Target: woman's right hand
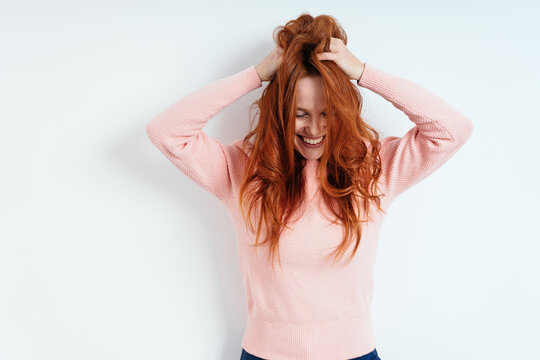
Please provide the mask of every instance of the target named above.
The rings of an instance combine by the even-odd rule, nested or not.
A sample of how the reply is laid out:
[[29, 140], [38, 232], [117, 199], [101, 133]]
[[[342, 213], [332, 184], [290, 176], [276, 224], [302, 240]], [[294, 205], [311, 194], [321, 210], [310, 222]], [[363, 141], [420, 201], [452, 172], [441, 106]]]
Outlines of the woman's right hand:
[[269, 81], [273, 78], [278, 67], [282, 60], [283, 56], [283, 49], [276, 45], [274, 49], [258, 64], [255, 67], [261, 81]]

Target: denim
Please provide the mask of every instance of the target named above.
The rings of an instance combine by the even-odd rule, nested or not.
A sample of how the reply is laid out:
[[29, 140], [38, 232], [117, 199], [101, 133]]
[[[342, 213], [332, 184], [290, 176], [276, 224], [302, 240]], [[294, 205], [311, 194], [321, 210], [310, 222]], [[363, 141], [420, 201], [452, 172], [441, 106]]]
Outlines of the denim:
[[[374, 350], [367, 354], [349, 360], [381, 360], [381, 359], [378, 355], [378, 354], [375, 348]], [[249, 353], [242, 348], [242, 351], [240, 360], [266, 360], [264, 359], [256, 356]]]

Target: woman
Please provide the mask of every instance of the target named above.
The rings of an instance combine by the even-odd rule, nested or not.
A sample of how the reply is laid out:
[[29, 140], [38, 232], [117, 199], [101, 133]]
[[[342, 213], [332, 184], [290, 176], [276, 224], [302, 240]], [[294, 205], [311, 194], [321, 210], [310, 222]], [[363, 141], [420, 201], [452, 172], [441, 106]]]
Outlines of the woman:
[[[438, 97], [416, 84], [361, 61], [348, 50], [346, 34], [332, 16], [304, 14], [278, 28], [275, 49], [259, 63], [230, 76], [213, 82], [177, 101], [154, 118], [147, 126], [148, 137], [178, 169], [218, 198], [230, 213], [236, 230], [241, 268], [247, 301], [248, 319], [242, 342], [241, 359], [332, 359], [378, 359], [371, 316], [372, 282], [378, 235], [386, 210], [398, 195], [432, 173], [450, 158], [470, 137], [473, 127], [469, 119]], [[259, 121], [249, 134], [226, 145], [204, 133], [203, 128], [209, 120], [240, 97], [262, 86], [262, 81], [269, 82], [258, 101]], [[378, 133], [361, 119], [362, 98], [356, 85], [372, 90], [405, 113], [415, 125], [403, 137], [387, 137], [379, 141]], [[274, 269], [275, 257], [280, 267]]]

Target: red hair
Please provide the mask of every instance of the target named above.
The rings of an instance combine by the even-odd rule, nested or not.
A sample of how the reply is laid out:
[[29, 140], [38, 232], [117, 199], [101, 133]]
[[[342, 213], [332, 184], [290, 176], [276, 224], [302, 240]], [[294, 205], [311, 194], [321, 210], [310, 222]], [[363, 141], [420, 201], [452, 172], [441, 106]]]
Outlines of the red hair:
[[[351, 235], [356, 235], [356, 243], [351, 259], [355, 254], [360, 242], [362, 231], [361, 223], [371, 220], [363, 220], [357, 210], [362, 208], [365, 214], [369, 214], [370, 203], [374, 202], [378, 209], [384, 212], [380, 205], [380, 194], [376, 194], [381, 171], [379, 134], [361, 118], [362, 97], [359, 91], [337, 64], [332, 61], [320, 61], [316, 54], [329, 51], [331, 37], [339, 38], [347, 45], [347, 36], [335, 19], [327, 14], [314, 17], [304, 12], [297, 19], [288, 21], [284, 26], [278, 26], [273, 33], [274, 41], [283, 51], [283, 58], [273, 78], [263, 91], [261, 98], [252, 104], [259, 107], [259, 122], [253, 130], [253, 118], [250, 131], [243, 140], [243, 145], [250, 153], [240, 191], [239, 202], [242, 215], [249, 229], [254, 232], [252, 220], [257, 219], [255, 247], [269, 242], [269, 253], [273, 261], [276, 250], [279, 258], [279, 240], [281, 232], [305, 198], [304, 180], [302, 172], [306, 159], [294, 148], [296, 113], [296, 84], [300, 78], [310, 75], [322, 76], [327, 113], [326, 137], [319, 163], [322, 200], [335, 217], [334, 223], [340, 222], [345, 228], [343, 239], [335, 254], [335, 259], [346, 251], [352, 242]], [[265, 226], [266, 239], [259, 244], [263, 221]], [[247, 217], [244, 209], [244, 201], [248, 212]], [[254, 136], [253, 144], [248, 141]]]

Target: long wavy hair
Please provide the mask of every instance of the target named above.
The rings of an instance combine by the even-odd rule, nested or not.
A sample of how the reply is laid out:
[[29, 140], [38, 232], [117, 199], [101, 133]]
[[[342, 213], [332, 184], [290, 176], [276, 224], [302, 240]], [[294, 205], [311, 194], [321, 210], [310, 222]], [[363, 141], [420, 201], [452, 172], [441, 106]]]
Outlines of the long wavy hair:
[[[283, 59], [274, 76], [263, 91], [261, 98], [253, 103], [251, 107], [258, 106], [259, 120], [255, 128], [252, 117], [250, 131], [243, 140], [242, 146], [250, 152], [239, 194], [239, 205], [247, 228], [252, 232], [256, 232], [255, 247], [268, 243], [272, 264], [277, 251], [279, 263], [279, 239], [284, 227], [288, 227], [291, 217], [305, 199], [304, 178], [302, 172], [306, 160], [294, 147], [296, 114], [296, 85], [299, 79], [311, 75], [321, 76], [327, 108], [326, 137], [319, 163], [322, 199], [335, 218], [333, 222], [344, 226], [344, 237], [334, 256], [334, 261], [348, 249], [355, 234], [356, 242], [350, 261], [358, 248], [362, 233], [362, 222], [370, 221], [369, 212], [371, 201], [382, 211], [378, 189], [378, 180], [381, 174], [379, 134], [361, 118], [362, 97], [357, 87], [333, 61], [320, 61], [316, 54], [329, 51], [331, 37], [339, 38], [347, 45], [346, 33], [333, 17], [328, 15], [312, 16], [304, 12], [296, 19], [274, 29], [273, 38], [277, 45], [283, 49]], [[368, 216], [367, 220], [361, 218], [361, 208]], [[266, 236], [263, 242], [258, 243], [263, 231]], [[253, 220], [258, 223], [255, 231]]]

